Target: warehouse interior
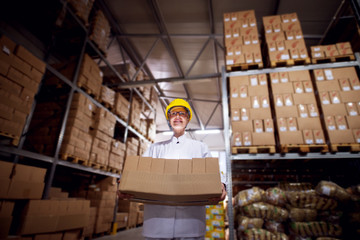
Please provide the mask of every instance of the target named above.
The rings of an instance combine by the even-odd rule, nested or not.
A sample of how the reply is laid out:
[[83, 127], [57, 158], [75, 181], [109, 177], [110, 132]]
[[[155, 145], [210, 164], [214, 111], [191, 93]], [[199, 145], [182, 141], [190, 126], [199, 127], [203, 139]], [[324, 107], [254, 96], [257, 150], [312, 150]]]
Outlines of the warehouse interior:
[[[19, 61], [9, 60], [11, 55], [31, 54], [32, 68], [40, 71], [37, 82], [27, 86], [33, 93], [20, 93], [27, 105], [13, 111], [14, 116], [11, 120], [7, 109], [12, 107], [13, 101], [11, 97], [17, 90], [5, 81], [13, 76], [0, 69], [1, 89], [1, 118], [13, 123], [18, 111], [27, 110], [21, 117], [23, 125], [1, 123], [0, 154], [4, 169], [4, 176], [9, 173], [9, 179], [1, 180], [2, 185], [22, 174], [31, 181], [38, 177], [42, 181], [36, 197], [10, 196], [5, 192], [0, 195], [0, 213], [8, 204], [14, 209], [6, 219], [1, 236], [6, 239], [8, 235], [17, 239], [50, 239], [51, 233], [55, 239], [89, 239], [126, 232], [134, 228], [141, 228], [143, 207], [137, 203], [117, 199], [116, 192], [126, 156], [143, 154], [151, 143], [169, 139], [172, 134], [165, 116], [166, 106], [175, 98], [188, 100], [193, 112], [193, 118], [186, 128], [188, 137], [205, 143], [214, 157], [220, 158], [220, 169], [228, 175], [227, 189], [228, 197], [236, 200], [227, 201], [223, 227], [227, 231], [226, 235], [216, 238], [214, 229], [209, 239], [250, 239], [249, 235], [240, 235], [238, 212], [240, 208], [236, 199], [241, 198], [242, 191], [284, 187], [291, 183], [307, 190], [314, 188], [322, 181], [334, 182], [349, 192], [358, 194], [360, 181], [359, 140], [349, 143], [333, 144], [329, 135], [325, 130], [326, 144], [282, 145], [280, 135], [275, 135], [273, 144], [260, 144], [248, 147], [239, 147], [234, 144], [233, 105], [230, 79], [265, 74], [271, 102], [275, 96], [270, 74], [297, 71], [308, 71], [317, 97], [317, 108], [323, 109], [314, 70], [353, 67], [359, 77], [360, 29], [360, 4], [358, 0], [321, 0], [313, 1], [255, 0], [249, 1], [221, 0], [147, 0], [98, 0], [76, 1], [68, 0], [32, 1], [16, 0], [0, 2], [0, 41], [2, 49], [0, 63], [3, 68], [23, 69]], [[107, 222], [89, 227], [74, 218], [74, 226], [42, 231], [23, 219], [30, 199], [46, 200], [60, 198], [92, 199], [91, 208], [95, 202], [102, 204], [96, 191], [112, 192], [108, 200], [111, 207], [106, 208]], [[269, 57], [264, 17], [289, 14], [296, 13], [308, 56], [292, 64], [286, 61], [273, 62]], [[256, 29], [262, 58], [260, 64], [243, 64], [229, 67], [224, 15], [244, 11], [254, 11], [252, 22]], [[353, 54], [310, 62], [312, 46], [329, 45], [349, 42]], [[344, 212], [357, 212], [351, 218], [343, 213], [341, 239], [349, 239], [356, 234], [360, 235], [358, 195], [344, 208]], [[70, 139], [71, 133], [81, 132], [84, 138], [104, 138], [106, 142], [98, 141], [99, 145], [113, 152], [106, 156], [106, 164], [99, 161], [104, 157], [93, 149], [94, 142]], [[95, 71], [97, 81], [105, 90], [95, 89], [83, 79]], [[76, 154], [66, 147], [71, 140], [85, 147]], [[101, 93], [107, 89], [115, 96], [111, 105]], [[74, 110], [73, 101], [88, 108], [80, 114]], [[99, 34], [102, 43], [96, 39], [95, 22], [102, 20]], [[325, 112], [320, 111], [321, 127], [326, 129]], [[123, 214], [130, 211], [136, 212], [135, 223], [130, 223], [130, 215]], [[111, 154], [123, 160], [110, 164]], [[278, 120], [274, 109], [271, 114], [277, 129]], [[308, 234], [311, 240], [325, 235]], [[80, 116], [83, 122], [67, 122]], [[38, 176], [26, 167], [36, 167]], [[360, 102], [355, 91], [352, 102]], [[68, 130], [69, 125], [77, 126], [76, 130]], [[354, 118], [353, 125], [358, 126], [358, 119]], [[341, 237], [333, 233], [325, 237]], [[100, 117], [108, 117], [103, 123]], [[354, 131], [360, 127], [349, 128]]]

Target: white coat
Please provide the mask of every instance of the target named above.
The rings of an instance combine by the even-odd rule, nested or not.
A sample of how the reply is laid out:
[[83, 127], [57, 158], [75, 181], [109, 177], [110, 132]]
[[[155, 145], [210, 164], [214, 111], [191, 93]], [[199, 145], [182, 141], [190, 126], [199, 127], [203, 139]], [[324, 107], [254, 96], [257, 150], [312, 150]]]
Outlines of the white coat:
[[[168, 206], [162, 205], [144, 204], [144, 213], [143, 236], [149, 238], [168, 238], [191, 237], [200, 237], [205, 235], [206, 229], [206, 211], [205, 206]], [[152, 144], [143, 156], [147, 157], [173, 159], [185, 159], [211, 157], [207, 145], [203, 143], [186, 137], [186, 133], [178, 138], [173, 136], [169, 140]]]

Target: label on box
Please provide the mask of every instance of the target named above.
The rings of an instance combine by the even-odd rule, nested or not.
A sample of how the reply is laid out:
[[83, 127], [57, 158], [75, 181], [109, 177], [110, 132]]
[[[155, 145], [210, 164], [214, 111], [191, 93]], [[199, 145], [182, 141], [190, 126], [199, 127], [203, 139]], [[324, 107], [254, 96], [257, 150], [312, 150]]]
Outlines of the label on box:
[[287, 119], [287, 123], [288, 125], [289, 131], [297, 131], [297, 126], [296, 119], [292, 117], [291, 117]]
[[269, 101], [267, 96], [262, 96], [261, 99], [261, 106], [264, 108], [268, 108], [269, 106]]
[[358, 115], [358, 111], [355, 104], [353, 102], [349, 102], [347, 103], [346, 104], [346, 108], [349, 116], [356, 116]]
[[339, 130], [346, 130], [347, 128], [347, 126], [346, 121], [344, 116], [337, 116], [335, 117], [337, 126]]
[[316, 106], [313, 104], [308, 104], [308, 110], [310, 117], [318, 117], [319, 114], [318, 113]]
[[299, 104], [298, 106], [299, 114], [301, 118], [308, 118], [308, 114], [306, 106], [302, 104]]
[[242, 98], [246, 98], [247, 96], [247, 86], [240, 86], [240, 97]]
[[260, 105], [258, 96], [253, 96], [252, 99], [252, 107], [255, 108], [260, 108]]
[[349, 81], [347, 80], [349, 79], [344, 78], [346, 79], [339, 79], [340, 85], [342, 90], [345, 91], [349, 91], [351, 90]]
[[302, 82], [294, 82], [294, 85], [295, 93], [303, 93], [304, 92]]
[[354, 136], [355, 138], [357, 143], [360, 143], [360, 129], [355, 129], [353, 130]]
[[332, 72], [332, 70], [324, 70], [324, 73], [327, 80], [333, 80], [334, 78]]
[[290, 94], [284, 94], [284, 101], [286, 106], [292, 106], [293, 104], [292, 95]]
[[249, 120], [249, 113], [248, 109], [244, 108], [241, 108], [241, 114], [240, 112], [241, 119], [242, 121], [246, 121]]
[[313, 90], [312, 86], [311, 81], [304, 81], [303, 84], [305, 89], [305, 93], [306, 92], [308, 93], [313, 92]]
[[281, 107], [283, 106], [283, 100], [281, 95], [275, 95], [275, 102], [276, 106]]
[[353, 91], [354, 90], [360, 90], [360, 84], [358, 79], [356, 78], [355, 78], [350, 81]]
[[250, 82], [251, 86], [257, 86], [258, 85], [258, 81], [257, 77], [253, 75], [254, 76], [250, 76]]
[[273, 132], [273, 123], [271, 119], [266, 119], [264, 120], [265, 130], [267, 132]]
[[254, 124], [255, 132], [259, 133], [263, 132], [263, 125], [262, 120], [254, 120]]
[[283, 118], [278, 118], [278, 122], [279, 130], [283, 132], [286, 131], [287, 131], [287, 127], [286, 120]]
[[233, 65], [234, 64], [234, 60], [232, 59], [228, 59], [227, 61], [226, 59], [226, 64], [229, 65]]
[[338, 91], [331, 91], [330, 94], [331, 102], [334, 104], [339, 104], [340, 102], [340, 96]]
[[322, 92], [321, 94], [320, 92], [321, 100], [322, 104], [327, 105], [325, 104], [330, 104], [330, 100], [328, 92]]

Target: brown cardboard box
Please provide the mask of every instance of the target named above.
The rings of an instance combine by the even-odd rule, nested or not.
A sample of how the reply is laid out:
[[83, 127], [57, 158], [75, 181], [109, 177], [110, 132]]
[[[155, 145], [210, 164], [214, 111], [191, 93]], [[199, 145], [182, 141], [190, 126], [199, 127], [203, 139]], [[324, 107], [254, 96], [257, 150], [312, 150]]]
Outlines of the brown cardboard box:
[[303, 136], [301, 131], [295, 131], [293, 132], [285, 131], [283, 132], [279, 132], [280, 145], [281, 144], [304, 144]]
[[300, 94], [304, 93], [305, 89], [304, 91], [304, 87], [301, 81], [295, 81], [297, 82], [293, 82], [294, 93]]
[[360, 102], [360, 96], [359, 91], [346, 91], [348, 92], [341, 91], [340, 94], [340, 99], [341, 99], [340, 101], [345, 103], [350, 102]]
[[335, 118], [336, 125], [338, 130], [344, 130], [348, 129], [348, 128], [345, 116], [340, 115], [336, 115]]
[[323, 69], [315, 69], [314, 72], [315, 80], [317, 81], [321, 81], [325, 80], [325, 77]]
[[314, 93], [305, 93], [301, 94], [293, 94], [294, 104], [316, 104], [316, 101]]
[[289, 75], [288, 72], [280, 72], [279, 74], [279, 78], [281, 83], [286, 83], [290, 81], [289, 79]]
[[299, 128], [299, 130], [311, 130], [322, 129], [321, 122], [319, 117], [315, 118], [298, 118], [297, 121]]
[[242, 146], [242, 136], [241, 132], [233, 132], [232, 137], [232, 146], [239, 147], [237, 146]]
[[209, 198], [221, 196], [221, 184], [219, 170], [218, 158], [205, 158], [183, 159], [178, 160], [172, 159], [161, 159], [133, 156], [126, 159], [119, 190], [125, 193], [133, 194], [136, 201], [141, 201], [157, 203], [181, 205], [181, 204], [190, 205], [207, 205]]
[[297, 106], [291, 106], [287, 107], [275, 107], [276, 117], [298, 117], [298, 113]]
[[272, 84], [272, 90], [273, 94], [277, 94], [292, 93], [294, 92], [292, 83], [287, 82], [289, 83]]
[[284, 132], [289, 131], [287, 124], [287, 122], [286, 118], [280, 117], [278, 117], [276, 122], [277, 122], [278, 129], [280, 132]]
[[343, 102], [341, 97], [340, 96], [340, 92], [338, 91], [329, 91], [329, 95], [331, 103], [334, 104], [338, 104], [342, 102]]
[[266, 43], [274, 42], [279, 41], [283, 41], [287, 40], [285, 38], [285, 34], [282, 32], [273, 32], [275, 33], [270, 33], [265, 35], [266, 41]]
[[262, 18], [264, 26], [265, 25], [270, 25], [279, 24], [281, 23], [281, 19], [280, 15], [275, 15], [271, 16], [265, 16]]
[[308, 118], [309, 116], [307, 105], [302, 104], [298, 104], [297, 106], [298, 110], [298, 115], [299, 113], [300, 118]]
[[347, 123], [350, 129], [360, 129], [360, 116], [346, 116]]
[[318, 109], [316, 104], [307, 104], [308, 114], [309, 112], [309, 117], [319, 117], [320, 115], [318, 111]]
[[280, 82], [279, 73], [277, 72], [272, 72], [274, 73], [270, 73], [270, 80], [272, 84], [275, 84]]
[[266, 118], [268, 119], [264, 119], [264, 126], [265, 132], [274, 132], [273, 120], [270, 118]]
[[352, 130], [336, 130], [332, 131], [328, 131], [328, 133], [329, 139], [331, 144], [352, 143], [355, 143], [355, 140], [353, 135]]
[[268, 89], [267, 85], [259, 85], [255, 86], [249, 86], [248, 88], [248, 92], [249, 96], [265, 96], [269, 95], [268, 90]]
[[231, 108], [250, 108], [251, 106], [251, 101], [250, 97], [246, 97], [248, 98], [231, 98], [230, 100], [230, 104]]
[[249, 114], [251, 119], [264, 119], [271, 118], [271, 112], [270, 108], [260, 108], [256, 109], [252, 108], [250, 110], [250, 114]]
[[340, 78], [342, 79], [338, 79], [340, 86], [341, 90], [344, 91], [350, 91], [351, 89], [350, 83], [348, 79], [349, 78]]
[[336, 125], [334, 116], [325, 116], [325, 122], [326, 128], [328, 132], [331, 131], [337, 130], [336, 129]]
[[253, 132], [260, 133], [264, 132], [264, 130], [263, 121], [258, 119], [254, 119], [256, 120], [253, 120], [253, 128], [254, 126]]
[[232, 124], [232, 130], [233, 132], [237, 132], [252, 131], [253, 128], [252, 123], [251, 121], [240, 121], [238, 122], [234, 122], [230, 123]]
[[231, 121], [240, 121], [240, 110], [236, 108], [232, 108], [231, 111]]
[[288, 50], [285, 50], [281, 51], [274, 51], [269, 53], [270, 62], [271, 61], [281, 61], [288, 60], [290, 59], [290, 55]]
[[320, 129], [316, 130], [313, 130], [313, 137], [314, 135], [315, 144], [325, 144], [325, 139], [324, 135], [323, 130], [319, 130]]
[[360, 143], [360, 129], [353, 129], [353, 133], [355, 140], [356, 143]]
[[341, 90], [339, 84], [339, 82], [337, 81], [319, 81], [315, 84], [317, 84], [318, 91], [322, 92], [323, 91], [339, 91]]
[[262, 133], [252, 133], [252, 145], [258, 146], [261, 145], [275, 145], [275, 142], [274, 133], [268, 132], [264, 132]]
[[346, 103], [345, 104], [347, 112], [347, 115], [350, 116], [355, 116], [359, 115], [358, 108], [357, 109], [356, 103], [350, 102]]
[[305, 144], [314, 144], [314, 140], [313, 131], [311, 130], [302, 130], [303, 134], [303, 136]]

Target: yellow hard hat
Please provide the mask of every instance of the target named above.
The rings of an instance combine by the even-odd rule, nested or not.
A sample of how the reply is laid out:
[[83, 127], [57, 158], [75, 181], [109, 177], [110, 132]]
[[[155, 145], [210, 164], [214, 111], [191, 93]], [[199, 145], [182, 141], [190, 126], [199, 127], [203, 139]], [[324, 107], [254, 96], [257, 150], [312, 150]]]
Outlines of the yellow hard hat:
[[192, 111], [190, 106], [188, 102], [182, 99], [175, 99], [167, 106], [166, 111], [166, 119], [169, 120], [169, 118], [168, 114], [170, 110], [174, 107], [184, 107], [187, 111], [189, 115], [189, 121], [191, 120], [192, 116]]

